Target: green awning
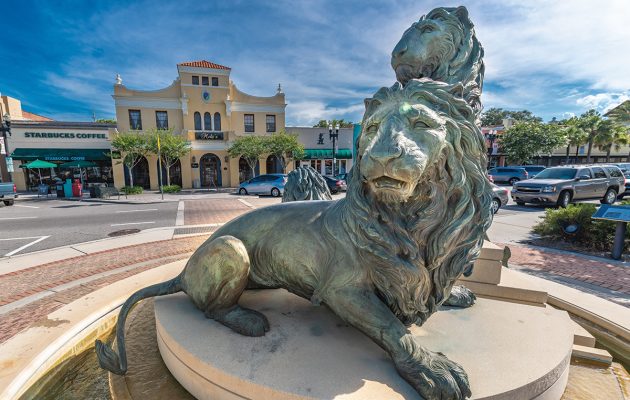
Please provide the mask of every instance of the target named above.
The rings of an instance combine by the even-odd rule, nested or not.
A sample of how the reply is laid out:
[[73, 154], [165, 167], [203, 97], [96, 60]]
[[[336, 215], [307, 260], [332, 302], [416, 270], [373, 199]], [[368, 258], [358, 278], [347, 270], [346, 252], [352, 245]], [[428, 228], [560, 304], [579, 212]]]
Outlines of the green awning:
[[[332, 149], [305, 149], [305, 159], [333, 159]], [[352, 149], [338, 149], [335, 153], [335, 157], [338, 159], [352, 159]]]
[[86, 160], [91, 161], [99, 161], [110, 160], [109, 149], [62, 149], [52, 148], [48, 149], [36, 148], [16, 148], [11, 155], [12, 159], [30, 161], [38, 159], [52, 162], [57, 161], [67, 162], [70, 161], [82, 161]]

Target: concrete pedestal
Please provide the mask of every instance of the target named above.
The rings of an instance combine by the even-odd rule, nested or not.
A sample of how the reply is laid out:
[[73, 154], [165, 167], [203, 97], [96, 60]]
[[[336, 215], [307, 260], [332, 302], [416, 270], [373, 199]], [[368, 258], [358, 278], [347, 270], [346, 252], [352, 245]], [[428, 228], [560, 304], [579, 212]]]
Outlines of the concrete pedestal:
[[[182, 293], [155, 299], [155, 310], [158, 344], [162, 357], [172, 374], [189, 392], [199, 399], [419, 399], [418, 395], [397, 373], [388, 355], [363, 334], [343, 322], [325, 307], [317, 307], [283, 290], [247, 291], [240, 300], [242, 305], [263, 312], [269, 319], [271, 330], [263, 338], [244, 337], [205, 317]], [[552, 309], [481, 299], [470, 309], [445, 309], [432, 316], [424, 326], [410, 329], [419, 342], [432, 351], [440, 351], [463, 366], [469, 376], [474, 399], [524, 399], [559, 400], [566, 386], [573, 337], [568, 314]]]

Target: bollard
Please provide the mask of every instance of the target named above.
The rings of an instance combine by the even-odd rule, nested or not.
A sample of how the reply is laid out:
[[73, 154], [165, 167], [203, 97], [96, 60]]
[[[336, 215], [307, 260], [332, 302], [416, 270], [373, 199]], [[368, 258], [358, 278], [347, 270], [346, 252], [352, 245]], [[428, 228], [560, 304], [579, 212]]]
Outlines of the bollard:
[[627, 223], [619, 221], [616, 224], [616, 229], [613, 248], [612, 251], [612, 258], [618, 260], [621, 258], [622, 253], [624, 245], [625, 236], [626, 228]]

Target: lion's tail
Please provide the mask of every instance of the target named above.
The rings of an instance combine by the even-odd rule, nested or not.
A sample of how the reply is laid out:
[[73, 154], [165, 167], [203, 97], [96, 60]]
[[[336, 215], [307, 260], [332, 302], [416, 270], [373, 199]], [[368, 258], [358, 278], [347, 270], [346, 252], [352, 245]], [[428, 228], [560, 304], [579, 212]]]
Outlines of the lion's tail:
[[116, 339], [118, 350], [118, 355], [115, 351], [100, 340], [96, 340], [95, 347], [100, 367], [118, 375], [124, 375], [127, 370], [127, 363], [125, 342], [124, 335], [124, 329], [126, 318], [135, 305], [141, 300], [151, 297], [171, 294], [176, 293], [182, 290], [181, 281], [181, 274], [173, 279], [144, 288], [136, 292], [127, 299], [120, 310], [117, 322], [116, 333]]

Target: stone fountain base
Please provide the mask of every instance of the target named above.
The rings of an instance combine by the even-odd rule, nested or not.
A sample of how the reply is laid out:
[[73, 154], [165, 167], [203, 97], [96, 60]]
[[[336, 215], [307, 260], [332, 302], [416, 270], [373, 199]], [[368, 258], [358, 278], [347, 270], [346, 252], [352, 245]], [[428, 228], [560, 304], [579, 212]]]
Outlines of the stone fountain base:
[[[205, 317], [182, 293], [155, 299], [157, 340], [162, 357], [173, 376], [193, 395], [199, 399], [420, 399], [413, 389], [397, 374], [391, 361], [385, 352], [358, 331], [344, 323], [325, 307], [317, 307], [283, 290], [247, 291], [241, 298], [241, 305], [266, 313], [272, 329], [265, 336], [258, 338], [244, 337]], [[424, 326], [411, 329], [417, 340], [429, 349], [442, 352], [463, 366], [469, 376], [474, 399], [524, 399], [557, 400], [561, 398], [567, 383], [573, 335], [568, 314], [550, 308], [536, 307], [479, 298], [476, 305], [469, 309], [446, 309], [431, 317]]]

